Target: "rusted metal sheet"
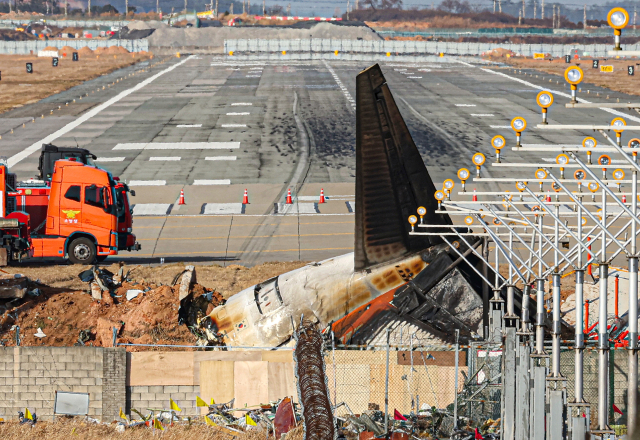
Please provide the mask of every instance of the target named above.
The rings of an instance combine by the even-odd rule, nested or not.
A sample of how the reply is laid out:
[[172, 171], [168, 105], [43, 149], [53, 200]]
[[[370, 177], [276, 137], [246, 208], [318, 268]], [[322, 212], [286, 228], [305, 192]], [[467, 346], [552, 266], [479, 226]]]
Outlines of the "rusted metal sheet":
[[0, 279], [0, 299], [8, 299], [23, 298], [26, 294], [28, 290], [28, 279], [25, 277], [21, 277], [17, 278], [8, 278]]
[[279, 404], [274, 419], [274, 424], [276, 436], [276, 440], [280, 439], [282, 435], [287, 433], [296, 426], [296, 421], [293, 407], [291, 399], [289, 397], [285, 397]]

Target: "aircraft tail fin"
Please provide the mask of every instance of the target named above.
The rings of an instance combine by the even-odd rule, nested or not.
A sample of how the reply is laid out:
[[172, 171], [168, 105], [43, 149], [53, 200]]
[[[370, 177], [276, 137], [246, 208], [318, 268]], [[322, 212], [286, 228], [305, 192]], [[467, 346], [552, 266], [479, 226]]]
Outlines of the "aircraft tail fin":
[[355, 270], [361, 270], [424, 249], [441, 242], [437, 236], [410, 236], [409, 215], [415, 214], [418, 206], [423, 206], [428, 210], [423, 220], [428, 224], [451, 225], [450, 217], [445, 214], [435, 214], [437, 203], [434, 197], [436, 189], [417, 148], [399, 111], [379, 66], [375, 64], [359, 74], [356, 80], [356, 188]]

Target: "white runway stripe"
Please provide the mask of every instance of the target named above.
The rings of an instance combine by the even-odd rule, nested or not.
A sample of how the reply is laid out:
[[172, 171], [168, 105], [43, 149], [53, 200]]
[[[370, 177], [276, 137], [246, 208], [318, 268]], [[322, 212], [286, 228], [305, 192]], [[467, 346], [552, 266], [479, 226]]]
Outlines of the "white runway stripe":
[[222, 124], [221, 127], [224, 128], [243, 128], [248, 126], [245, 124]]
[[128, 182], [129, 187], [130, 186], [162, 186], [166, 185], [166, 181], [164, 180], [147, 180], [149, 181], [141, 180], [132, 180]]
[[478, 117], [495, 117], [495, 115], [493, 114], [471, 114], [471, 116]]
[[194, 180], [193, 186], [194, 185], [230, 185], [230, 182], [231, 183], [229, 179], [223, 179], [219, 180]]
[[104, 110], [136, 91], [144, 87], [166, 73], [172, 71], [190, 60], [191, 56], [142, 81], [131, 88], [123, 91], [114, 97], [90, 110], [76, 119], [50, 135], [36, 142], [22, 151], [9, 158], [7, 162], [9, 167], [12, 167], [27, 157], [36, 152], [41, 150], [43, 144], [51, 143], [60, 137], [66, 134], [86, 121], [101, 113]]
[[100, 157], [93, 160], [96, 162], [121, 162], [125, 160], [125, 157]]
[[151, 203], [147, 204], [135, 204], [133, 207], [133, 216], [142, 216], [149, 215], [153, 216], [160, 215], [160, 216], [168, 214], [172, 206], [171, 204], [162, 204]]
[[181, 157], [151, 157], [150, 156], [149, 161], [180, 161], [181, 159]]
[[409, 76], [406, 78], [411, 79], [422, 79], [422, 77], [420, 76]]
[[237, 159], [237, 156], [216, 156], [214, 157], [206, 157], [205, 160], [210, 161], [233, 161]]
[[180, 124], [175, 127], [179, 128], [198, 128], [202, 127], [202, 124]]
[[455, 106], [460, 107], [476, 107], [476, 105], [474, 104], [455, 104]]
[[511, 126], [509, 125], [490, 125], [490, 128], [503, 129], [511, 129]]
[[251, 106], [252, 104], [253, 103], [245, 102], [237, 102], [235, 103], [231, 103], [231, 106]]
[[180, 142], [176, 143], [126, 143], [118, 144], [112, 149], [117, 150], [201, 150], [224, 149], [239, 149], [240, 145], [240, 142]]
[[230, 112], [225, 114], [228, 116], [243, 116], [250, 115], [250, 113], [248, 112]]
[[245, 210], [245, 206], [241, 203], [206, 203], [203, 207], [202, 214], [207, 215], [219, 215], [240, 214], [244, 214]]

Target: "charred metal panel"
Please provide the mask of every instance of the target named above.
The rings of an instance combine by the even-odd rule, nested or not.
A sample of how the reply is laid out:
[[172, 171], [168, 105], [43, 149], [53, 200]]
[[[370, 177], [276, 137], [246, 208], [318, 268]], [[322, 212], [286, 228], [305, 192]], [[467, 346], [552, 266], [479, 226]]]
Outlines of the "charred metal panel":
[[358, 74], [356, 81], [356, 190], [355, 271], [361, 270], [429, 247], [441, 241], [436, 236], [409, 236], [410, 228], [407, 219], [420, 205], [427, 208], [425, 219], [427, 224], [450, 225], [451, 221], [448, 215], [436, 215], [437, 203], [434, 196], [436, 189], [387, 85], [380, 68], [377, 64]]

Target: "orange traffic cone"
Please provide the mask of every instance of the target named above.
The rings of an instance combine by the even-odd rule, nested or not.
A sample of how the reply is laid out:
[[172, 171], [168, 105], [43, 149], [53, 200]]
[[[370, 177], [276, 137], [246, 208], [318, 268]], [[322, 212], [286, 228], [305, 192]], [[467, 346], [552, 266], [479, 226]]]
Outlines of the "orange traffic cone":
[[244, 190], [243, 200], [242, 204], [249, 204], [248, 193], [247, 189]]
[[472, 201], [478, 201], [476, 193], [476, 188], [474, 188], [473, 192]]
[[291, 189], [288, 189], [288, 191], [286, 199], [286, 204], [292, 204], [293, 202], [292, 203]]
[[325, 198], [323, 189], [321, 187], [321, 190], [319, 202], [321, 204], [325, 203]]
[[551, 202], [551, 199], [550, 192], [548, 189], [547, 194], [546, 202]]
[[626, 201], [626, 195], [623, 194], [622, 197], [622, 202], [625, 203], [626, 203], [627, 199]]
[[184, 205], [186, 204], [185, 202], [184, 191], [185, 190], [181, 189], [180, 197], [179, 198], [178, 205]]

